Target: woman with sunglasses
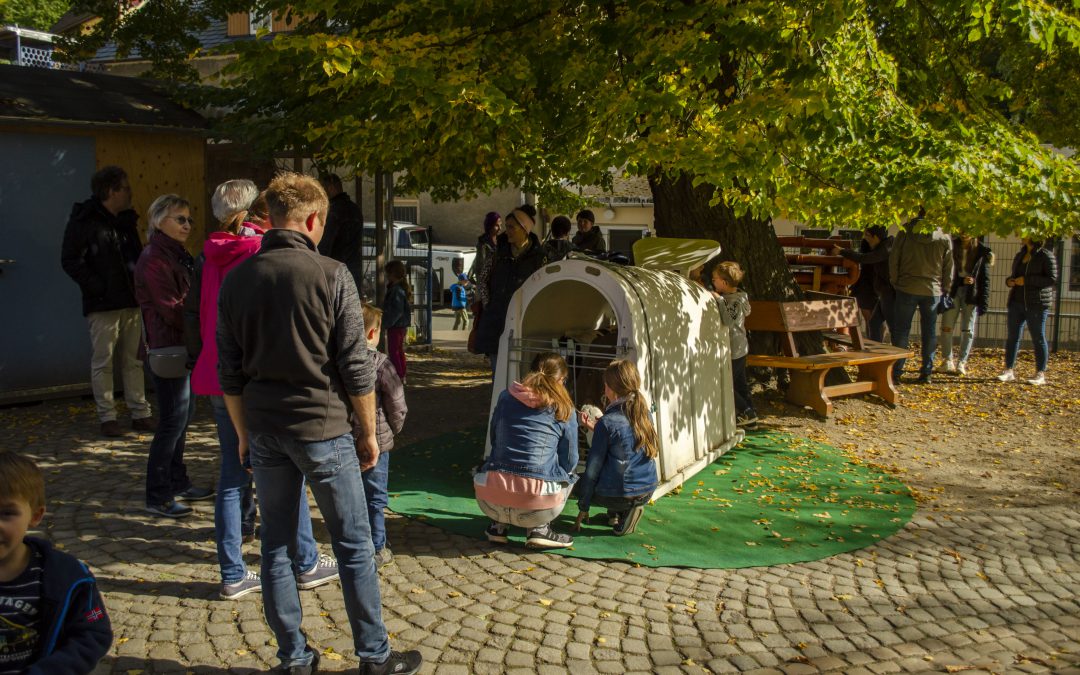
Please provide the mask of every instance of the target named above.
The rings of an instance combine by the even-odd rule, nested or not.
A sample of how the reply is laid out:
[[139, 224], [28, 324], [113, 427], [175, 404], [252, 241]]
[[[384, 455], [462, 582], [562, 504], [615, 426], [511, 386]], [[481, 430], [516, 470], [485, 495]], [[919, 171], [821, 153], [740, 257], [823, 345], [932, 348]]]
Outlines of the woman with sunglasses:
[[[134, 271], [135, 296], [140, 306], [146, 333], [144, 345], [146, 349], [184, 346], [183, 304], [191, 284], [193, 259], [184, 246], [194, 226], [188, 201], [173, 193], [157, 197], [150, 207], [148, 217], [148, 241], [140, 256]], [[176, 499], [195, 500], [208, 499], [214, 495], [214, 489], [192, 487], [183, 460], [186, 431], [194, 411], [189, 372], [177, 377], [162, 377], [151, 371], [158, 402], [159, 423], [150, 447], [147, 469], [146, 510], [159, 516], [177, 518], [192, 514], [191, 508]]]

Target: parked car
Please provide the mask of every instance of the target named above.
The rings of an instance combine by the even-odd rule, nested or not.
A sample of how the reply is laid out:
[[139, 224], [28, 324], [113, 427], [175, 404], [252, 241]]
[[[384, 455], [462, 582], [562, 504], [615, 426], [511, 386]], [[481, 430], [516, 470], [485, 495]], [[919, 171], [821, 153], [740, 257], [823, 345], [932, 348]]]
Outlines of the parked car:
[[[450, 286], [456, 281], [458, 274], [469, 271], [476, 254], [475, 246], [459, 246], [435, 243], [431, 245], [433, 267], [432, 294], [433, 304], [450, 304]], [[409, 222], [395, 222], [393, 228], [393, 257], [414, 265], [418, 263], [426, 267], [428, 255], [429, 241], [427, 228]], [[372, 299], [375, 294], [375, 223], [365, 221], [363, 235], [363, 281], [361, 291], [364, 296]], [[417, 281], [423, 280], [421, 275]]]

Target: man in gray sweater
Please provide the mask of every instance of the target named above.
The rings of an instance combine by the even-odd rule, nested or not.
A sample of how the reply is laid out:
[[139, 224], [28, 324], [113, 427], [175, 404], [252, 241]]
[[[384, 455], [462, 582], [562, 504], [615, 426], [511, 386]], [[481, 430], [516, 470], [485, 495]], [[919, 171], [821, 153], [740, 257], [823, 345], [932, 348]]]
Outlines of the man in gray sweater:
[[[916, 384], [930, 384], [933, 367], [933, 357], [936, 347], [937, 310], [944, 294], [948, 292], [953, 274], [954, 263], [951, 251], [951, 239], [938, 228], [929, 233], [918, 231], [923, 224], [925, 212], [921, 207], [918, 217], [904, 224], [896, 237], [889, 259], [890, 280], [895, 290], [893, 309], [892, 345], [907, 348], [914, 314], [918, 309], [920, 317], [921, 339], [921, 368]], [[896, 361], [893, 370], [893, 380], [899, 382], [905, 360]]]
[[[327, 195], [314, 178], [286, 172], [272, 180], [266, 196], [272, 228], [264, 237], [260, 251], [230, 272], [220, 289], [218, 330], [219, 377], [228, 411], [238, 433], [241, 461], [250, 456], [262, 514], [262, 581], [266, 618], [277, 639], [281, 673], [308, 675], [318, 670], [318, 652], [311, 649], [301, 628], [302, 610], [297, 588], [305, 585], [291, 570], [289, 549], [295, 545], [300, 503], [306, 498], [305, 481], [310, 485], [329, 533], [340, 570], [343, 595], [362, 674], [415, 673], [422, 663], [420, 652], [391, 652], [381, 613], [381, 600], [360, 469], [374, 466], [379, 454], [375, 423], [375, 368], [366, 343], [361, 306], [353, 277], [344, 264], [318, 254], [316, 247], [323, 235], [328, 207]], [[351, 434], [349, 412], [357, 416], [358, 438]]]

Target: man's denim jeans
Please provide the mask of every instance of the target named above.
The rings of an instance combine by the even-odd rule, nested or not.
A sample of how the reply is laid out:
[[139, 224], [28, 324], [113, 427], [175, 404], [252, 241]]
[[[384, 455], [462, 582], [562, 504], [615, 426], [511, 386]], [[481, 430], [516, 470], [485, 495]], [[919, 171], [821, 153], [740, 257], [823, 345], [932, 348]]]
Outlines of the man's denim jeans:
[[310, 485], [332, 540], [332, 546], [339, 565], [344, 603], [350, 622], [357, 657], [363, 662], [384, 662], [390, 654], [387, 632], [382, 620], [380, 591], [359, 463], [351, 433], [327, 441], [307, 442], [252, 432], [249, 436], [250, 454], [262, 515], [262, 584], [266, 618], [278, 642], [278, 654], [283, 667], [309, 664], [313, 658], [301, 630], [302, 610], [296, 582], [289, 562], [295, 556], [298, 523], [305, 495], [304, 480]]
[[157, 397], [159, 422], [150, 445], [147, 463], [146, 502], [147, 506], [159, 506], [172, 501], [175, 495], [191, 487], [184, 460], [186, 432], [195, 411], [195, 402], [190, 389], [190, 375], [179, 378], [162, 378], [152, 374], [152, 378]]
[[386, 547], [386, 535], [384, 510], [388, 504], [388, 480], [390, 452], [381, 452], [378, 460], [374, 467], [362, 473], [362, 477], [366, 500], [373, 547], [376, 553]]
[[1008, 302], [1007, 309], [1007, 336], [1005, 344], [1005, 367], [1012, 370], [1015, 366], [1023, 329], [1026, 323], [1032, 340], [1036, 363], [1036, 371], [1041, 372], [1046, 371], [1048, 364], [1048, 347], [1045, 335], [1045, 327], [1049, 312], [1049, 308], [1037, 307], [1028, 307], [1022, 302]]
[[[935, 296], [923, 296], [910, 294], [896, 289], [893, 307], [892, 344], [897, 347], [908, 348], [910, 333], [915, 311], [918, 310], [920, 315], [921, 341], [921, 361], [920, 376], [930, 376], [933, 369], [933, 359], [936, 346], [936, 328], [937, 316], [936, 309], [939, 303], [939, 298]], [[894, 364], [893, 379], [898, 382], [906, 359], [901, 359]]]
[[[240, 463], [238, 452], [238, 437], [221, 396], [211, 396], [211, 400], [221, 452], [221, 464], [218, 488], [215, 500], [215, 529], [218, 558], [222, 582], [226, 584], [237, 583], [245, 577], [246, 569], [242, 555], [242, 537], [255, 531], [256, 506], [253, 497], [252, 476]], [[309, 510], [305, 500], [300, 514], [294, 570], [297, 574], [311, 570], [318, 562], [318, 550], [314, 539]]]

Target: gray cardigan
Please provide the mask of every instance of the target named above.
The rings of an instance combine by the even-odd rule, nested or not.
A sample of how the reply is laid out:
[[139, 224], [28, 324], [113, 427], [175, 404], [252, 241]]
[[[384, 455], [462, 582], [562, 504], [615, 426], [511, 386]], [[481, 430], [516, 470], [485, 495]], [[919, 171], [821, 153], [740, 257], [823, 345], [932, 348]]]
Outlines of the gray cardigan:
[[721, 294], [718, 302], [721, 312], [726, 314], [730, 321], [725, 323], [729, 326], [730, 346], [732, 360], [748, 356], [749, 348], [745, 325], [745, 318], [751, 314], [751, 308], [747, 294], [741, 291], [736, 291], [735, 293]]

